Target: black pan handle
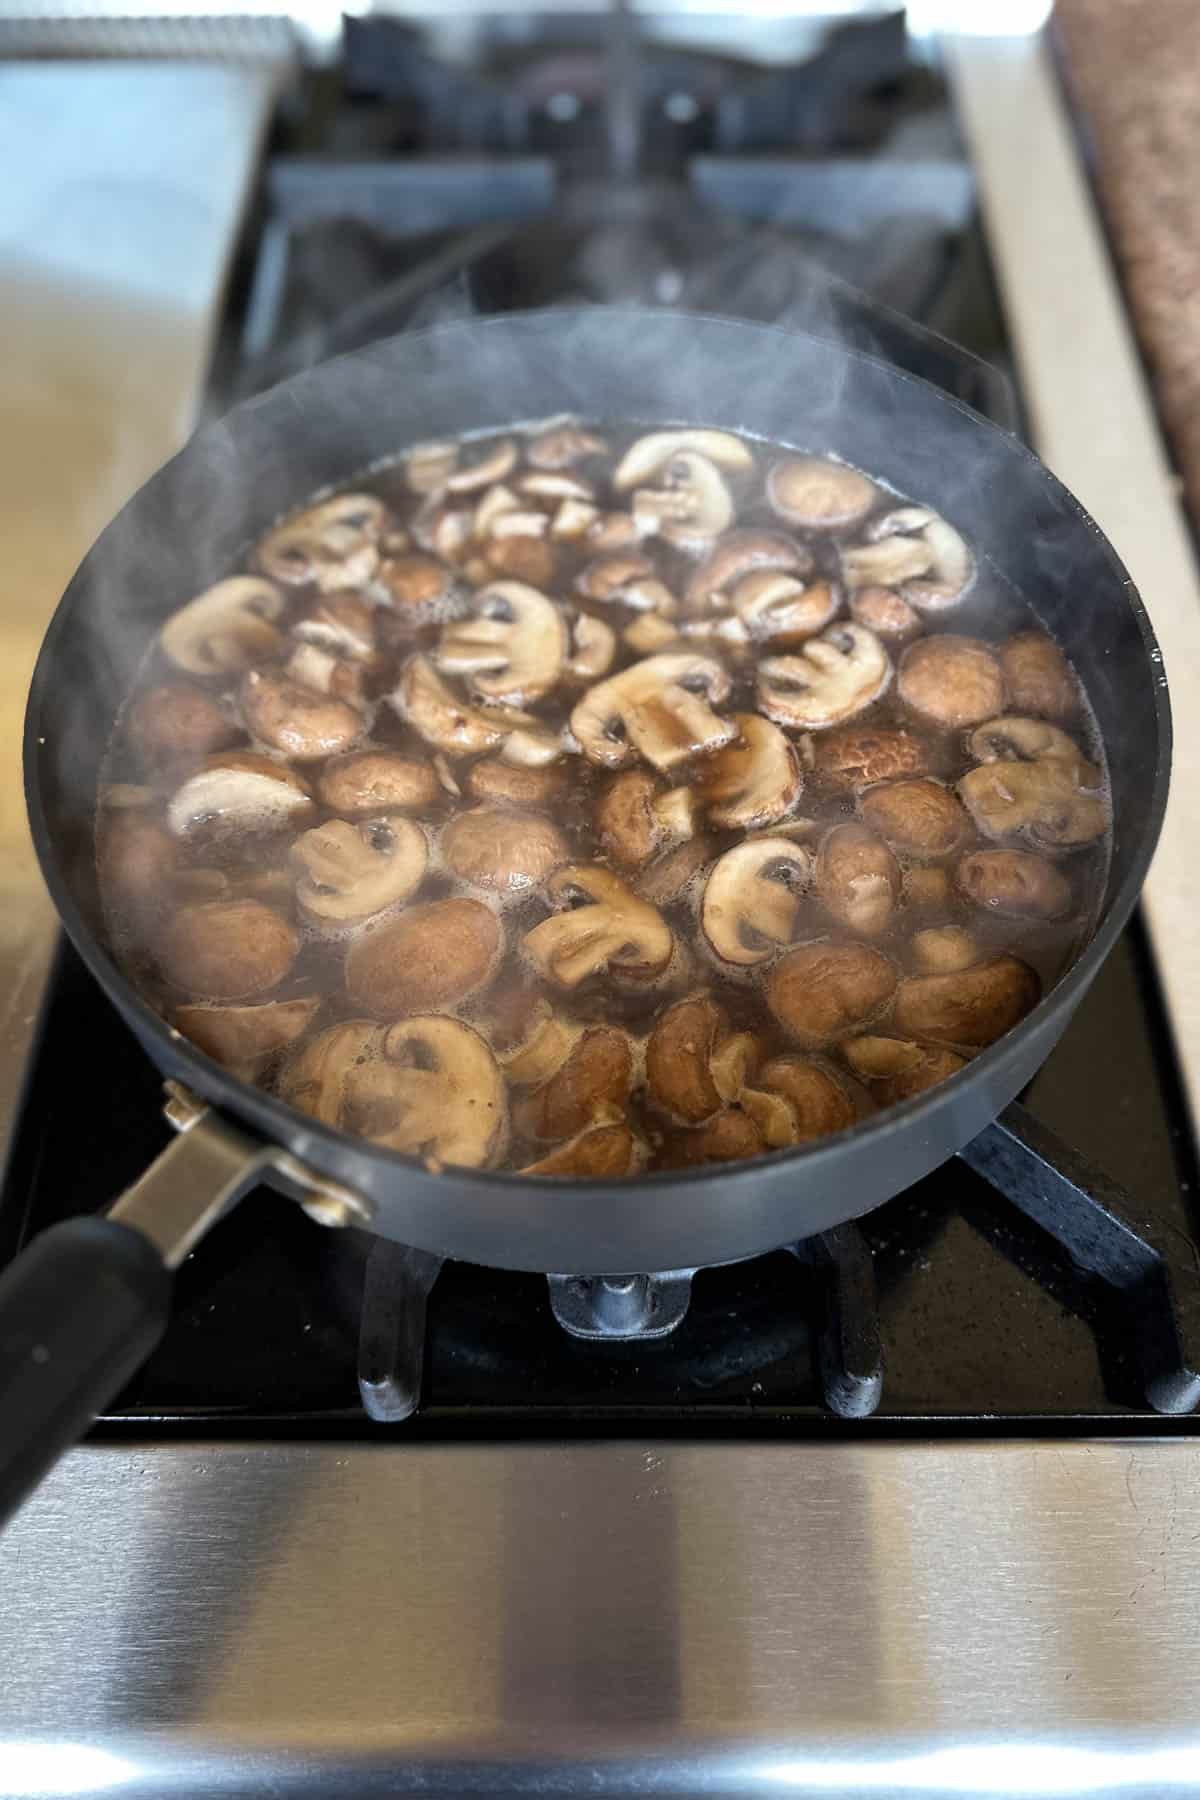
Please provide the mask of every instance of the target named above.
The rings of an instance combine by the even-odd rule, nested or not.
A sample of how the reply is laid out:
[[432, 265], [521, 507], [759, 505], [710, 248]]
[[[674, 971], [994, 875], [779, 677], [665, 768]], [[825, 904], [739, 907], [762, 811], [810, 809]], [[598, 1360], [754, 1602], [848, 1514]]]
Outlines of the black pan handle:
[[0, 1276], [0, 1527], [61, 1455], [87, 1431], [97, 1412], [112, 1400], [161, 1339], [169, 1317], [173, 1271], [213, 1222], [273, 1164], [277, 1153], [196, 1103], [172, 1115], [184, 1129], [106, 1216], [69, 1219], [44, 1231]]

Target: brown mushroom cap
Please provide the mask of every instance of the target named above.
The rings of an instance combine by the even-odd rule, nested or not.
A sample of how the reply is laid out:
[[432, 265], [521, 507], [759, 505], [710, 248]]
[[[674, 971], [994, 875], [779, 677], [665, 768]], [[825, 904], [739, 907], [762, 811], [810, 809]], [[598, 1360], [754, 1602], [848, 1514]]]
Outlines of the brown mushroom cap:
[[337, 656], [357, 661], [369, 661], [375, 654], [376, 622], [375, 609], [356, 591], [322, 593], [302, 614], [293, 627], [293, 636], [307, 643], [313, 644]]
[[992, 1043], [1020, 1021], [1036, 1005], [1041, 993], [1038, 976], [1028, 965], [1009, 954], [954, 973], [909, 977], [899, 982], [893, 1016], [898, 1033], [958, 1048], [979, 1049]]
[[429, 762], [416, 757], [382, 749], [364, 749], [332, 760], [323, 768], [316, 790], [321, 803], [332, 811], [348, 815], [374, 815], [393, 812], [423, 811], [433, 806], [439, 797], [440, 789], [436, 771]]
[[176, 842], [162, 826], [139, 810], [129, 809], [105, 814], [99, 829], [99, 874], [105, 894], [119, 907], [127, 907], [143, 914], [161, 907], [169, 895], [170, 883], [176, 869], [178, 850]]
[[777, 963], [768, 976], [766, 995], [770, 1010], [788, 1034], [804, 1046], [816, 1048], [850, 1034], [882, 1012], [896, 991], [897, 973], [889, 958], [870, 946], [821, 940], [796, 946]]
[[712, 839], [698, 836], [662, 854], [650, 865], [642, 869], [637, 880], [637, 889], [640, 895], [656, 907], [666, 907], [681, 899], [717, 852]]
[[814, 1061], [794, 1055], [786, 1055], [770, 1059], [755, 1076], [755, 1087], [777, 1093], [787, 1100], [793, 1116], [792, 1142], [809, 1142], [849, 1127], [856, 1120], [854, 1103], [844, 1086], [829, 1069]]
[[938, 633], [919, 640], [907, 648], [899, 664], [898, 689], [901, 699], [912, 709], [944, 729], [959, 729], [976, 725], [1002, 711], [1004, 700], [1004, 682], [1001, 669], [990, 647], [978, 639]]
[[754, 829], [774, 824], [792, 812], [802, 792], [803, 779], [795, 748], [777, 726], [757, 714], [739, 713], [733, 716], [739, 735], [735, 741], [711, 754], [698, 768], [697, 787], [712, 825], [724, 828]]
[[814, 772], [823, 780], [841, 789], [859, 790], [879, 782], [926, 775], [933, 767], [933, 751], [927, 738], [907, 731], [851, 725], [820, 733], [813, 741]]
[[214, 585], [171, 615], [160, 632], [160, 645], [169, 662], [191, 674], [205, 676], [241, 671], [257, 661], [276, 655], [283, 641], [276, 623], [284, 609], [283, 595], [271, 583], [258, 577], [234, 576]]
[[682, 1123], [695, 1125], [714, 1114], [724, 1103], [736, 1099], [757, 1057], [757, 1046], [749, 1034], [731, 1034], [725, 1013], [709, 995], [688, 996], [667, 1009], [656, 1022], [646, 1046], [646, 1080], [650, 1098], [660, 1109]]
[[503, 894], [514, 894], [538, 885], [559, 864], [568, 860], [569, 848], [563, 835], [546, 818], [501, 807], [480, 807], [457, 815], [443, 829], [440, 842], [443, 859], [452, 874], [473, 886]]
[[859, 623], [886, 639], [899, 639], [916, 633], [921, 627], [920, 613], [894, 589], [872, 584], [852, 594], [849, 601], [850, 615]]
[[465, 778], [466, 791], [474, 800], [521, 807], [548, 806], [562, 794], [565, 786], [565, 772], [561, 766], [516, 766], [496, 758], [489, 758], [472, 765]]
[[668, 1159], [671, 1166], [686, 1167], [708, 1163], [746, 1159], [762, 1154], [766, 1147], [757, 1125], [746, 1113], [730, 1106], [697, 1128], [680, 1132], [673, 1137], [668, 1148]]
[[755, 571], [782, 570], [805, 575], [812, 567], [812, 556], [793, 539], [779, 532], [754, 529], [735, 529], [723, 535], [697, 566], [684, 591], [684, 603], [690, 612], [699, 612], [727, 604], [730, 590], [744, 577]]
[[490, 573], [540, 590], [550, 587], [556, 576], [557, 560], [554, 550], [544, 537], [515, 533], [508, 535], [497, 535], [490, 538], [483, 553]]
[[320, 693], [272, 671], [250, 670], [244, 677], [240, 693], [240, 708], [248, 730], [256, 739], [298, 760], [313, 760], [348, 750], [363, 734], [367, 725], [361, 712], [344, 701]]
[[343, 493], [304, 509], [268, 532], [256, 547], [254, 561], [263, 574], [287, 586], [310, 585], [326, 590], [358, 586], [370, 580], [378, 564], [378, 540], [386, 525], [386, 509], [377, 497], [359, 493]]
[[661, 792], [660, 783], [652, 773], [643, 769], [628, 769], [612, 777], [600, 791], [594, 808], [593, 827], [599, 844], [623, 867], [637, 869], [649, 860], [664, 842], [662, 826], [655, 812], [655, 802]]
[[132, 701], [125, 716], [125, 727], [131, 743], [150, 762], [174, 756], [204, 755], [232, 744], [242, 735], [239, 725], [204, 691], [190, 683], [179, 682], [160, 684], [144, 689]]
[[351, 1002], [373, 1016], [388, 1020], [435, 1008], [452, 1007], [484, 986], [494, 971], [503, 948], [502, 930], [495, 914], [478, 900], [450, 898], [410, 907], [397, 918], [360, 936], [350, 947], [345, 964], [345, 986]]
[[976, 905], [1005, 916], [1023, 918], [1057, 919], [1070, 912], [1073, 900], [1071, 885], [1063, 874], [1043, 857], [1017, 849], [978, 850], [962, 858], [956, 870], [956, 882], [960, 891]]
[[235, 1072], [252, 1076], [305, 1033], [321, 1003], [320, 997], [314, 995], [290, 1000], [238, 1005], [192, 1004], [180, 1006], [175, 1012], [175, 1026], [198, 1048]]
[[1069, 716], [1079, 708], [1079, 687], [1071, 668], [1053, 639], [1041, 631], [1029, 630], [1015, 634], [1000, 646], [997, 653], [1007, 687], [1011, 704], [1015, 711], [1057, 718]]
[[973, 936], [964, 928], [953, 925], [926, 928], [915, 933], [910, 942], [911, 957], [921, 973], [950, 973], [970, 966], [981, 959], [981, 950]]
[[808, 529], [830, 529], [851, 525], [864, 518], [880, 497], [880, 491], [869, 478], [853, 467], [827, 458], [808, 456], [782, 459], [773, 465], [767, 479], [766, 490], [769, 503], [778, 514], [792, 523]]
[[911, 906], [926, 909], [943, 908], [949, 904], [951, 896], [950, 875], [944, 867], [916, 865], [906, 868], [904, 881], [906, 902]]
[[965, 1059], [954, 1052], [902, 1039], [878, 1036], [864, 1036], [849, 1040], [842, 1047], [843, 1054], [854, 1073], [867, 1084], [874, 1098], [885, 1107], [908, 1099], [936, 1085], [966, 1065]]
[[901, 871], [889, 847], [866, 824], [850, 823], [829, 829], [821, 843], [816, 863], [815, 888], [818, 899], [831, 916], [849, 929], [863, 935], [878, 936], [888, 928], [900, 893]]
[[383, 561], [377, 573], [377, 581], [386, 592], [394, 610], [411, 628], [441, 620], [457, 609], [459, 597], [458, 579], [453, 570], [435, 556], [414, 552]]
[[628, 1036], [616, 1027], [598, 1026], [584, 1031], [560, 1068], [522, 1102], [517, 1117], [518, 1129], [526, 1136], [553, 1142], [574, 1136], [588, 1126], [622, 1119], [633, 1076], [633, 1062]]
[[861, 797], [860, 808], [864, 821], [898, 851], [918, 857], [939, 857], [951, 854], [968, 842], [972, 834], [971, 821], [953, 791], [933, 779], [919, 778], [872, 787]]
[[619, 1177], [634, 1174], [645, 1160], [645, 1152], [627, 1124], [610, 1124], [587, 1130], [541, 1159], [525, 1167], [520, 1173], [547, 1177], [566, 1176], [595, 1179]]
[[523, 947], [526, 955], [540, 973], [567, 989], [576, 987], [589, 976], [607, 970], [637, 982], [654, 979], [666, 969], [675, 947], [671, 930], [656, 909], [644, 902], [612, 872], [600, 866], [574, 863], [563, 865], [548, 878], [544, 888], [550, 902], [561, 909], [525, 935]]
[[256, 900], [215, 900], [182, 907], [166, 927], [159, 945], [159, 959], [164, 976], [177, 988], [201, 998], [217, 1001], [243, 1000], [276, 987], [289, 972], [301, 946], [297, 933], [281, 914]]

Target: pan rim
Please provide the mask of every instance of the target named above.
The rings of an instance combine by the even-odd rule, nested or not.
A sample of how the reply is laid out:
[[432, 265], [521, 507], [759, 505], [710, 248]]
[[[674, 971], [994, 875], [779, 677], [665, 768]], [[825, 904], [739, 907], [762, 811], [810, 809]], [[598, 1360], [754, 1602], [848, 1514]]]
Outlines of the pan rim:
[[[389, 338], [318, 365], [247, 401], [196, 434], [133, 494], [89, 550], [60, 599], [40, 646], [27, 699], [23, 738], [25, 797], [35, 852], [55, 909], [76, 952], [124, 1017], [158, 1044], [167, 1059], [183, 1063], [201, 1094], [234, 1095], [236, 1112], [273, 1142], [302, 1126], [307, 1137], [335, 1152], [346, 1149], [395, 1174], [431, 1175], [421, 1159], [358, 1139], [295, 1110], [269, 1091], [242, 1080], [200, 1051], [149, 1007], [94, 934], [73, 897], [46, 814], [39, 771], [38, 712], [59, 637], [71, 621], [82, 570], [119, 520], [201, 443], [207, 431], [222, 429], [230, 417], [301, 390], [344, 362], [367, 363], [394, 343], [540, 330], [596, 313], [638, 324], [716, 324], [755, 336], [816, 344], [849, 360], [875, 366], [892, 380], [931, 394], [938, 406], [959, 413], [1011, 455], [1019, 455], [1081, 526], [1093, 533], [1118, 578], [1150, 661], [1163, 663], [1147, 608], [1115, 549], [1083, 505], [1021, 439], [999, 427], [960, 399], [878, 356], [810, 332], [714, 314], [635, 306], [575, 306], [460, 320]], [[770, 1166], [812, 1171], [837, 1163], [848, 1146], [869, 1142], [881, 1146], [941, 1112], [982, 1073], [998, 1072], [1018, 1056], [1026, 1039], [1064, 1007], [1069, 1013], [1097, 972], [1133, 912], [1160, 833], [1170, 780], [1172, 729], [1168, 687], [1162, 675], [1153, 688], [1156, 758], [1153, 783], [1138, 819], [1128, 826], [1139, 834], [1131, 864], [1083, 951], [1019, 1024], [936, 1087], [866, 1118], [830, 1137], [737, 1162], [619, 1177], [558, 1177], [453, 1166], [456, 1187], [551, 1194], [565, 1187], [583, 1194], [698, 1190], [718, 1180], [734, 1200]]]

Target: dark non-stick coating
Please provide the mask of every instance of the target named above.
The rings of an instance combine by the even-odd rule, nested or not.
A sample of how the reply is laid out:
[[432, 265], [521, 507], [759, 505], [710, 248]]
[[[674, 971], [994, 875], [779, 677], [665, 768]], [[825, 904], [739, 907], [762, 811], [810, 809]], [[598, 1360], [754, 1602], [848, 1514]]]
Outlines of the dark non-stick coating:
[[[746, 1256], [863, 1214], [956, 1152], [1016, 1094], [1048, 1053], [1135, 903], [1157, 835], [1167, 792], [1171, 725], [1160, 657], [1144, 608], [1110, 545], [1070, 495], [1019, 442], [917, 379], [816, 338], [716, 319], [609, 308], [512, 316], [401, 337], [302, 375], [204, 430], [132, 500], [82, 564], [52, 623], [35, 673], [27, 716], [26, 777], [31, 826], [46, 878], [72, 940], [158, 1066], [371, 1200], [378, 1231], [427, 1250], [504, 1267], [586, 1273], [692, 1266]], [[453, 1169], [441, 1174], [318, 1125], [219, 1068], [147, 1010], [109, 956], [97, 898], [92, 839], [97, 773], [115, 712], [154, 633], [168, 613], [229, 569], [249, 541], [285, 511], [411, 443], [566, 412], [601, 418], [712, 424], [844, 457], [940, 509], [983, 554], [978, 606], [1004, 570], [1062, 642], [1084, 680], [1110, 754], [1115, 826], [1110, 876], [1098, 930], [1082, 957], [1021, 1026], [942, 1086], [826, 1142], [747, 1163], [612, 1182], [557, 1183], [515, 1175]]]

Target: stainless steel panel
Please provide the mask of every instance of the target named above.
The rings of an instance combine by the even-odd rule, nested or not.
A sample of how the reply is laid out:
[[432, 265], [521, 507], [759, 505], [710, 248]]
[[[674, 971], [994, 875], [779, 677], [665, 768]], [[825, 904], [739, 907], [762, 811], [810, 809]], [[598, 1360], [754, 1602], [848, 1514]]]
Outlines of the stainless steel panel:
[[238, 1446], [84, 1448], [63, 1463], [0, 1541], [0, 1793], [134, 1793], [253, 1794], [561, 1792], [1083, 1794], [1200, 1789], [1200, 1445], [1173, 1442], [880, 1445]]

